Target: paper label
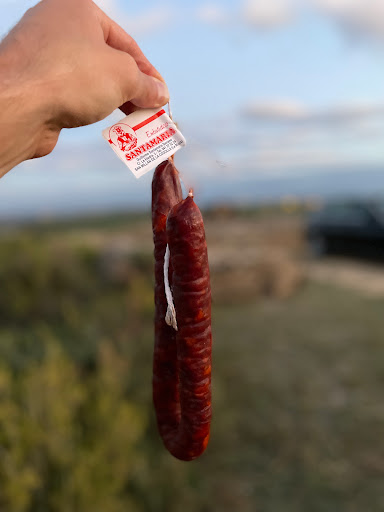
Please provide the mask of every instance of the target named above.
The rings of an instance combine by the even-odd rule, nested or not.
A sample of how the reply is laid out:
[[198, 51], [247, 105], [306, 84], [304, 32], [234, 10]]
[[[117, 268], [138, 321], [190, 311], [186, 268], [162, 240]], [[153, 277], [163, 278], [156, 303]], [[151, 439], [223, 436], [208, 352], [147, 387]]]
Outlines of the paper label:
[[175, 124], [166, 113], [163, 109], [142, 109], [131, 114], [112, 126], [103, 131], [103, 137], [109, 144], [116, 154], [127, 166], [132, 171], [137, 179], [153, 169], [162, 162], [174, 154], [182, 147], [186, 145], [185, 139]]

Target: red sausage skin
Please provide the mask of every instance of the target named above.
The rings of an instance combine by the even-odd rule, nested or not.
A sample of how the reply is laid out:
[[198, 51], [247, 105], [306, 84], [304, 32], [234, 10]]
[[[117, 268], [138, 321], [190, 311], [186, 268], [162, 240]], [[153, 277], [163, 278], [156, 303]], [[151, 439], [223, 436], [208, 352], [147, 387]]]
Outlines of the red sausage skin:
[[[182, 200], [182, 192], [179, 178], [179, 174], [172, 161], [167, 160], [158, 166], [154, 174], [152, 185], [152, 221], [154, 245], [155, 267], [155, 338], [153, 368], [153, 400], [156, 413], [158, 428], [161, 435], [165, 424], [176, 428], [180, 421], [180, 409], [177, 358], [176, 331], [165, 323], [167, 307], [164, 285], [164, 258], [167, 244], [166, 221], [171, 208]], [[172, 268], [170, 264], [169, 275], [169, 280], [172, 285]]]
[[[153, 230], [155, 246], [155, 307], [155, 343], [153, 373], [153, 397], [159, 432], [168, 451], [178, 459], [186, 461], [193, 460], [203, 453], [208, 443], [211, 417], [211, 350], [212, 346], [211, 325], [211, 295], [208, 259], [203, 220], [200, 211], [191, 197], [181, 201], [181, 190], [177, 171], [172, 162], [165, 162], [157, 168], [154, 176], [152, 190], [153, 194], [152, 205]], [[163, 274], [164, 258], [167, 242], [170, 249], [169, 281], [172, 289], [178, 327], [178, 332], [167, 325], [165, 319], [167, 304], [165, 295]]]
[[173, 207], [168, 217], [167, 226], [168, 243], [170, 248], [170, 262], [173, 270], [172, 279], [172, 289], [178, 327], [176, 335], [181, 414], [180, 422], [176, 427], [171, 424], [163, 428], [162, 436], [165, 444], [171, 453], [176, 457], [183, 460], [193, 460], [205, 450], [209, 440], [211, 413], [211, 355], [212, 345], [211, 322], [211, 292], [207, 248], [203, 219], [199, 209], [191, 196], [187, 198]]

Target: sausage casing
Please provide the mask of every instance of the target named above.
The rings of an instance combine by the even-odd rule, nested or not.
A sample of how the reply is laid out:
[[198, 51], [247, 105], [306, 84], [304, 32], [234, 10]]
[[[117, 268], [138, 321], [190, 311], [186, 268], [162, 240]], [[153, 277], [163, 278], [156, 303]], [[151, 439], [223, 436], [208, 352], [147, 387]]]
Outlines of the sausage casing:
[[[181, 201], [181, 191], [177, 171], [171, 162], [160, 165], [155, 172], [152, 189], [153, 195], [152, 206], [153, 230], [155, 246], [155, 345], [153, 371], [153, 397], [159, 432], [166, 447], [172, 455], [181, 460], [194, 460], [205, 450], [209, 439], [211, 415], [211, 352], [212, 346], [211, 323], [211, 292], [207, 248], [203, 220], [199, 209], [191, 197]], [[177, 332], [165, 323], [167, 304], [164, 288], [164, 257], [167, 243], [170, 251], [169, 282], [172, 291], [178, 328]]]
[[180, 396], [181, 418], [176, 432], [169, 428], [164, 437], [164, 442], [173, 455], [183, 460], [191, 460], [197, 457], [205, 450], [209, 439], [211, 416], [211, 358], [212, 344], [211, 321], [211, 295], [210, 278], [207, 249], [203, 219], [200, 211], [191, 196], [172, 208], [167, 221], [167, 237], [170, 250], [170, 261], [172, 268], [172, 289], [178, 327], [176, 338]]
[[[166, 425], [178, 426], [180, 419], [180, 409], [177, 358], [176, 331], [165, 323], [167, 308], [167, 302], [164, 289], [164, 258], [167, 244], [166, 221], [171, 208], [182, 200], [182, 192], [179, 178], [179, 174], [172, 161], [168, 160], [157, 166], [152, 183], [152, 222], [154, 245], [155, 267], [155, 337], [153, 367], [153, 399], [159, 432], [163, 438], [162, 432]], [[169, 273], [169, 281], [172, 286], [172, 267], [170, 264]]]

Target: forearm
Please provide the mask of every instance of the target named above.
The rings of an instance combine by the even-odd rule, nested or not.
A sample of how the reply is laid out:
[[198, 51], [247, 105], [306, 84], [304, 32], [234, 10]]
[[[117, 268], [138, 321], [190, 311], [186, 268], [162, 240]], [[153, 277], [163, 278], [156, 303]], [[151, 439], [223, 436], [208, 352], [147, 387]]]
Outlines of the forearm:
[[48, 108], [48, 93], [47, 88], [33, 83], [32, 79], [27, 77], [24, 71], [18, 69], [16, 56], [2, 50], [2, 45], [0, 45], [0, 177], [22, 161], [38, 156], [37, 149], [41, 140], [47, 137], [47, 124], [49, 124]]

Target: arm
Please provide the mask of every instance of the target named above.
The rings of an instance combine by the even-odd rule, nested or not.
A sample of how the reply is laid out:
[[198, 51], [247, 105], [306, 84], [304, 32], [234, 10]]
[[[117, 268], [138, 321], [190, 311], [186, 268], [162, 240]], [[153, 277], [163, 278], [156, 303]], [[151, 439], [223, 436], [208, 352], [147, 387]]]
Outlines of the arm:
[[44, 0], [27, 12], [19, 23], [0, 44], [0, 177], [23, 160], [44, 156], [53, 150], [57, 142], [61, 129], [82, 126], [99, 121], [119, 107], [126, 113], [130, 113], [135, 107], [154, 108], [164, 105], [169, 100], [169, 93], [162, 77], [146, 58], [134, 40], [118, 25], [109, 18], [90, 0]]

